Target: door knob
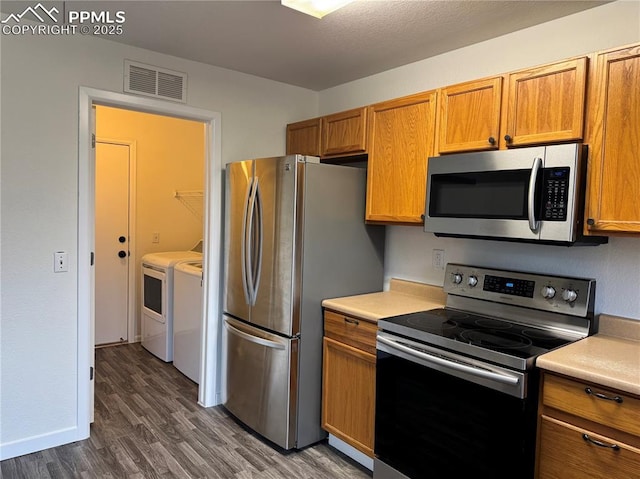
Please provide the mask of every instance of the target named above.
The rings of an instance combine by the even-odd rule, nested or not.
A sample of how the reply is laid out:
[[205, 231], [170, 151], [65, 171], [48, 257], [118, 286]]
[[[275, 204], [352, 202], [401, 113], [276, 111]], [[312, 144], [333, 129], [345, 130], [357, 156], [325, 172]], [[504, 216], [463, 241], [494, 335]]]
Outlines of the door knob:
[[120, 236], [118, 239], [119, 242], [121, 243], [125, 243], [126, 241], [126, 237], [124, 236]]
[[124, 250], [120, 250], [118, 253], [118, 255], [120, 258], [124, 258], [128, 255], [127, 254]]

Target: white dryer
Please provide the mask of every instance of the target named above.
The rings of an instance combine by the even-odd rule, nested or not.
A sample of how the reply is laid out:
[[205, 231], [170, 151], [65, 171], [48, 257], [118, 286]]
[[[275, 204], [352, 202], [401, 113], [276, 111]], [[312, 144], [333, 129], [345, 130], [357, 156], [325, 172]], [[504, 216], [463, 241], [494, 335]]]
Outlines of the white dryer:
[[189, 261], [176, 264], [174, 275], [174, 301], [173, 344], [174, 350], [173, 365], [186, 376], [194, 382], [199, 383], [201, 340], [203, 306], [203, 293], [202, 282], [203, 276], [202, 261], [194, 262]]
[[202, 253], [193, 251], [174, 251], [171, 252], [150, 253], [142, 257], [141, 314], [142, 346], [156, 356], [166, 362], [173, 362], [173, 305], [174, 269], [175, 265], [185, 261], [202, 261]]

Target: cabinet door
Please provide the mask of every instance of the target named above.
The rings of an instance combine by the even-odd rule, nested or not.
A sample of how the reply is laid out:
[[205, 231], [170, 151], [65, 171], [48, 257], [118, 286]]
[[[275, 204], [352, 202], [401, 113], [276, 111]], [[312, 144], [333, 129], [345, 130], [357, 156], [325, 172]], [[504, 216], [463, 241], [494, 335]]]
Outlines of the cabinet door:
[[367, 184], [366, 220], [370, 222], [393, 224], [422, 224], [425, 205], [427, 160], [433, 153], [436, 92], [432, 91], [380, 103], [370, 106], [369, 115], [369, 146]]
[[323, 340], [323, 377], [322, 422], [323, 428], [335, 436], [351, 445], [368, 456], [373, 458], [375, 407], [375, 356], [326, 337]]
[[321, 122], [321, 118], [316, 118], [287, 125], [286, 140], [286, 154], [296, 154], [316, 156], [320, 156]]
[[322, 118], [322, 143], [321, 156], [337, 156], [344, 155], [363, 154], [366, 150], [366, 107], [355, 109], [326, 116]]
[[438, 152], [443, 153], [477, 150], [498, 149], [501, 104], [502, 78], [497, 77], [484, 80], [469, 82], [444, 88], [440, 90], [438, 125]]
[[538, 479], [591, 479], [614, 478], [628, 478], [637, 477], [640, 470], [640, 450], [609, 437], [602, 436], [589, 431], [547, 416], [542, 416], [540, 423], [540, 438], [538, 456]]
[[639, 156], [640, 148], [640, 44], [630, 47], [600, 54], [596, 58], [596, 74], [593, 95], [590, 100], [589, 125], [589, 136], [588, 140], [590, 151], [586, 216], [586, 233], [592, 233], [614, 235], [618, 233], [640, 233], [640, 164]]
[[508, 77], [508, 99], [506, 103], [506, 127], [504, 131], [506, 146], [516, 146], [565, 141], [580, 141], [583, 137], [584, 117], [586, 94], [587, 57], [574, 59], [512, 73]]

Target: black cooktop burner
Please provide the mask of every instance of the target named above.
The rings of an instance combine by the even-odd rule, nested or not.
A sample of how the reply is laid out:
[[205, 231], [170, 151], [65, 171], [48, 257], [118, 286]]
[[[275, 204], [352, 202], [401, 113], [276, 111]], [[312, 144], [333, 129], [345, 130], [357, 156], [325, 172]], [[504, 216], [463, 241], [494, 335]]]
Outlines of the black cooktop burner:
[[388, 318], [383, 321], [399, 326], [403, 330], [402, 334], [411, 338], [413, 330], [471, 345], [524, 359], [533, 357], [570, 342], [570, 340], [556, 336], [552, 332], [503, 320], [463, 312], [451, 309], [442, 308]]
[[482, 347], [507, 351], [526, 348], [532, 344], [531, 340], [525, 337], [514, 334], [506, 333], [501, 330], [479, 330], [469, 329], [461, 332], [459, 336], [463, 340], [471, 344]]

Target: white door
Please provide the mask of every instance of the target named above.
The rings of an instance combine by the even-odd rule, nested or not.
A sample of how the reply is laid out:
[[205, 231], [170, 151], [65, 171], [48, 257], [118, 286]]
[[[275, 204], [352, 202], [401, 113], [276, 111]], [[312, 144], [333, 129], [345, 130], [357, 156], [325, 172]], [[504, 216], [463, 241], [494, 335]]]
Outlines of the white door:
[[127, 341], [128, 313], [129, 227], [129, 145], [96, 142], [95, 218], [95, 345]]

